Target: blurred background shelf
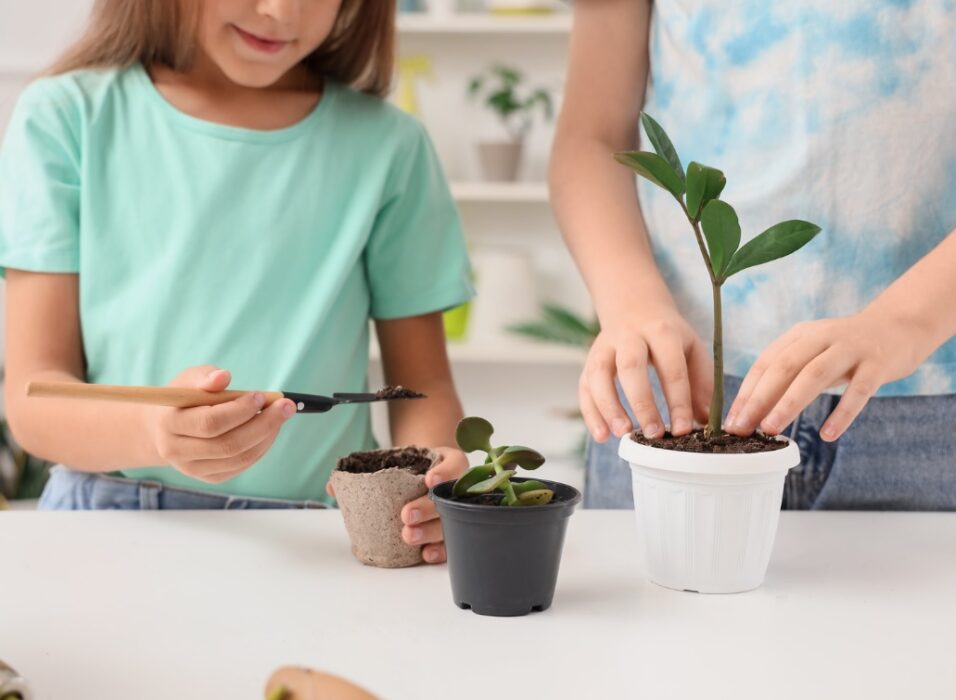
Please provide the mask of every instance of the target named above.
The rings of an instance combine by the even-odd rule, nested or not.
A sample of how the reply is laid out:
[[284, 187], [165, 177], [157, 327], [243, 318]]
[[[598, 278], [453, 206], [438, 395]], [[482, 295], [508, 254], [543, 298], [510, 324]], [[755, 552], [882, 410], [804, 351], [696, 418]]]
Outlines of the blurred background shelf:
[[530, 34], [556, 35], [569, 34], [571, 27], [571, 14], [498, 15], [475, 13], [462, 13], [445, 17], [435, 16], [425, 12], [408, 12], [398, 14], [397, 27], [399, 32], [406, 34]]
[[501, 182], [459, 181], [451, 183], [451, 190], [455, 200], [461, 203], [548, 203], [549, 197], [547, 185], [542, 182]]

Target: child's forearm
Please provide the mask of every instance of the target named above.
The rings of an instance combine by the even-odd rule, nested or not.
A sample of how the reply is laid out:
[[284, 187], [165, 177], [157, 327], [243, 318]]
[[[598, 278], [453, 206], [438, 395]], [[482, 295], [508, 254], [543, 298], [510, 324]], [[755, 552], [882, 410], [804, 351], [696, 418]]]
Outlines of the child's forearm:
[[905, 327], [907, 336], [913, 340], [913, 351], [917, 356], [912, 359], [912, 364], [916, 366], [949, 339], [956, 335], [956, 242], [956, 229], [935, 248], [921, 259], [866, 307], [863, 314], [871, 314], [882, 321], [897, 323]]
[[[18, 386], [7, 386], [7, 416], [18, 443], [29, 453], [38, 457], [85, 471], [101, 471], [161, 464], [162, 460], [156, 452], [146, 430], [145, 414], [156, 407], [112, 402], [26, 397], [24, 381]], [[27, 381], [45, 380], [52, 381], [83, 381], [67, 372], [47, 370], [28, 376]]]
[[413, 388], [427, 395], [428, 399], [405, 402], [395, 402], [390, 409], [390, 427], [392, 442], [395, 446], [414, 445], [433, 447], [455, 445], [455, 428], [463, 416], [463, 409], [450, 379], [442, 379], [427, 383], [419, 383]]

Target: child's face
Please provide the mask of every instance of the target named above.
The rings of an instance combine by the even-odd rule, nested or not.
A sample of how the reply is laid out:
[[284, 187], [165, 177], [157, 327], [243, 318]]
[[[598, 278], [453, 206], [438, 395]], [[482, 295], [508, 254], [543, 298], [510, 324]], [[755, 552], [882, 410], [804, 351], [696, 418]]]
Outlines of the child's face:
[[199, 34], [199, 42], [203, 50], [227, 77], [235, 83], [248, 87], [265, 87], [276, 83], [283, 75], [316, 49], [329, 35], [334, 25], [342, 0], [203, 0]]

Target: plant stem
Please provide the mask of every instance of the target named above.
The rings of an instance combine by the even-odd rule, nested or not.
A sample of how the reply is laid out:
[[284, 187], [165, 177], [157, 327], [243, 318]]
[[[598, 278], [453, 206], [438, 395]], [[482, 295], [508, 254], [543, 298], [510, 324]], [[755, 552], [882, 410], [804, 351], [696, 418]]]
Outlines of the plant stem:
[[506, 481], [502, 488], [506, 495], [509, 504], [513, 504], [517, 502], [517, 498], [513, 488], [513, 486], [510, 480]]
[[721, 282], [712, 282], [714, 315], [713, 347], [714, 369], [714, 385], [709, 414], [708, 424], [705, 429], [705, 437], [709, 437], [722, 434], [721, 426], [724, 392], [723, 382], [724, 378], [722, 338], [722, 317]]

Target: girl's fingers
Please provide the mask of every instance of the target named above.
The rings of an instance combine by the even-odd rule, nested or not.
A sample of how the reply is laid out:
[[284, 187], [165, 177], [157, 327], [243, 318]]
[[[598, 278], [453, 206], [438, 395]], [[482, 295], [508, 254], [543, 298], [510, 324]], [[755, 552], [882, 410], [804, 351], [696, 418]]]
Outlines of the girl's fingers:
[[402, 533], [402, 537], [405, 542], [410, 545], [422, 545], [440, 542], [444, 539], [440, 520], [435, 519], [418, 525], [411, 526], [407, 525], [403, 526]]
[[678, 336], [669, 334], [661, 334], [650, 339], [651, 358], [657, 372], [668, 406], [672, 435], [684, 435], [692, 431], [693, 413], [689, 373], [684, 352]]
[[794, 342], [776, 354], [772, 362], [761, 375], [749, 397], [736, 410], [733, 423], [728, 422], [727, 428], [738, 435], [750, 435], [778, 401], [802, 369], [828, 347], [828, 343], [823, 337], [813, 337]]
[[225, 403], [213, 406], [203, 406], [174, 410], [169, 415], [167, 426], [172, 433], [183, 436], [201, 438], [212, 438], [220, 436], [244, 424], [257, 415], [264, 405], [265, 397], [258, 391]]
[[642, 340], [638, 340], [625, 349], [619, 349], [616, 358], [618, 379], [633, 413], [645, 436], [656, 437], [663, 431], [663, 424], [654, 399], [648, 375], [648, 353], [646, 344]]
[[189, 463], [184, 467], [183, 472], [195, 478], [210, 483], [221, 483], [241, 473], [256, 463], [268, 450], [274, 441], [274, 435], [233, 458], [229, 459], [196, 460]]
[[709, 418], [710, 403], [712, 398], [714, 386], [713, 365], [712, 356], [703, 343], [696, 339], [687, 353], [687, 364], [690, 381], [692, 406], [695, 419], [702, 424], [706, 424]]
[[631, 428], [630, 420], [619, 400], [614, 381], [616, 372], [615, 353], [609, 348], [592, 348], [587, 360], [585, 371], [585, 377], [588, 389], [596, 407], [601, 416], [604, 423], [614, 435], [620, 437], [627, 433]]
[[428, 496], [424, 496], [408, 503], [401, 509], [401, 516], [402, 522], [406, 525], [415, 525], [438, 518], [438, 514], [434, 504]]
[[234, 458], [276, 434], [281, 426], [295, 411], [295, 406], [290, 400], [284, 399], [269, 406], [258, 415], [252, 417], [233, 430], [214, 438], [180, 437], [171, 441], [166, 456], [172, 460], [182, 459], [184, 461], [207, 460], [226, 460]]
[[736, 427], [739, 412], [748, 402], [754, 390], [765, 372], [774, 362], [779, 352], [796, 340], [797, 334], [795, 328], [782, 335], [765, 348], [746, 375], [728, 412], [725, 428], [732, 432], [738, 432]]
[[837, 406], [825, 422], [820, 432], [821, 437], [826, 441], [833, 441], [837, 439], [845, 432], [880, 386], [881, 382], [877, 379], [877, 375], [864, 365], [860, 365], [847, 387]]
[[603, 443], [608, 438], [609, 432], [606, 424], [591, 397], [590, 390], [585, 376], [583, 373], [579, 381], [578, 392], [579, 406], [586, 426], [592, 437], [595, 441]]
[[468, 469], [468, 462], [467, 457], [461, 450], [449, 448], [437, 448], [436, 450], [443, 458], [427, 472], [425, 479], [426, 486], [430, 488], [445, 481], [454, 480], [460, 477]]
[[797, 414], [827, 389], [838, 384], [841, 378], [845, 377], [858, 360], [846, 352], [830, 347], [812, 360], [803, 368], [761, 423], [761, 428], [766, 434], [774, 435], [779, 433], [796, 418]]
[[446, 549], [444, 543], [437, 543], [433, 544], [430, 544], [423, 547], [422, 554], [425, 561], [430, 564], [437, 564], [446, 561]]

